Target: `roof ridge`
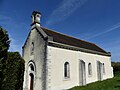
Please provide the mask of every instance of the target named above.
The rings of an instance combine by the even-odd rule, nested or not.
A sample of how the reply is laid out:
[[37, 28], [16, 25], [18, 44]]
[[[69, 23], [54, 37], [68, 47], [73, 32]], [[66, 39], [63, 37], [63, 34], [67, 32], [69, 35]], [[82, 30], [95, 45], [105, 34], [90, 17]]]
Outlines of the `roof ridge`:
[[74, 37], [60, 32], [57, 32], [53, 30], [49, 29], [45, 27], [40, 27], [46, 29], [59, 34], [69, 37], [82, 41], [88, 43], [93, 44], [97, 46], [95, 43], [90, 42], [77, 38]]

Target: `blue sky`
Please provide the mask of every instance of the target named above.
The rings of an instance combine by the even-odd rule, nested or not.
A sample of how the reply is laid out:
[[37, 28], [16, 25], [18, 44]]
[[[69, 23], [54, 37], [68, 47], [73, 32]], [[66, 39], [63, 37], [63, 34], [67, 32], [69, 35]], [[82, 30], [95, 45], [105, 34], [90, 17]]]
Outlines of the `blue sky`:
[[7, 30], [10, 36], [11, 42], [10, 52], [11, 51], [18, 51], [21, 53], [22, 49], [21, 51], [22, 45], [23, 45], [30, 30], [31, 19], [31, 15], [32, 11], [36, 10], [41, 12], [42, 14], [41, 25], [44, 27], [55, 30], [55, 31], [59, 32], [78, 38], [89, 41], [95, 43], [104, 49], [112, 53], [112, 61], [120, 61], [120, 35], [120, 0], [0, 0], [0, 26], [1, 26]]

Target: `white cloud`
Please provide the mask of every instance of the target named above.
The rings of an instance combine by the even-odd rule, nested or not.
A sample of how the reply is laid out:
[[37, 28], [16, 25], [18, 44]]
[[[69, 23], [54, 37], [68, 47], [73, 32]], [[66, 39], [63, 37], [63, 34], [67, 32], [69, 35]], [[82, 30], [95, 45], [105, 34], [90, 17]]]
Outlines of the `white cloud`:
[[22, 51], [23, 50], [21, 50], [23, 42], [20, 42], [18, 38], [23, 35], [20, 35], [22, 31], [21, 32], [18, 30], [26, 30], [27, 29], [28, 31], [28, 28], [26, 24], [24, 23], [15, 21], [14, 19], [10, 17], [0, 13], [0, 26], [1, 26], [8, 31], [9, 36], [10, 40], [11, 40], [10, 45], [9, 51], [16, 52], [14, 51], [18, 51], [21, 55]]
[[5, 20], [10, 20], [11, 18], [0, 14], [0, 21], [5, 21], [3, 20], [7, 21]]
[[120, 43], [116, 45], [113, 45], [111, 48], [110, 46], [108, 50], [111, 51], [112, 55], [112, 61], [119, 61], [120, 63], [120, 52], [119, 54], [120, 48]]
[[0, 14], [0, 24], [6, 24], [6, 22], [11, 22], [12, 20], [10, 17]]
[[102, 35], [108, 33], [117, 29], [120, 28], [120, 23], [118, 23], [114, 25], [110, 28], [109, 28], [106, 30], [102, 32], [97, 33], [91, 36], [84, 38], [87, 39], [91, 39]]
[[18, 41], [15, 39], [11, 37], [13, 36], [9, 35], [10, 37], [11, 43], [10, 41], [10, 46], [9, 51], [16, 52], [16, 51], [20, 53], [21, 54], [22, 53], [21, 50], [21, 45], [17, 44]]
[[84, 4], [87, 3], [85, 2], [89, 0], [63, 0], [61, 4], [59, 5], [57, 9], [55, 9], [49, 17], [47, 23], [46, 21], [46, 25], [52, 25], [58, 23], [63, 20], [67, 18], [68, 18], [69, 14], [70, 15], [76, 10]]

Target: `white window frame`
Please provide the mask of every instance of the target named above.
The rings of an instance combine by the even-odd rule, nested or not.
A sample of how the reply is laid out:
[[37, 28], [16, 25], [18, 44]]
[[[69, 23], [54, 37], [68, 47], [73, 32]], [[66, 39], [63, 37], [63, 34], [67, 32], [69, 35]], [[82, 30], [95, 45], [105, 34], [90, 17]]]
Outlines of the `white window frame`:
[[88, 63], [88, 75], [91, 76], [92, 76], [92, 64], [90, 63]]

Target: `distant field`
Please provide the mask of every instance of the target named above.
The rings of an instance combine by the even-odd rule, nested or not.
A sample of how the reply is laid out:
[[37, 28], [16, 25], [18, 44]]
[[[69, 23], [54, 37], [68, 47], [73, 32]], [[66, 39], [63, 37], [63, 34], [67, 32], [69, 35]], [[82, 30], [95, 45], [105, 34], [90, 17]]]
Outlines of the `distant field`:
[[85, 86], [80, 86], [69, 89], [70, 90], [120, 90], [120, 72], [118, 73], [116, 73], [114, 78], [102, 81], [95, 82], [87, 85]]

